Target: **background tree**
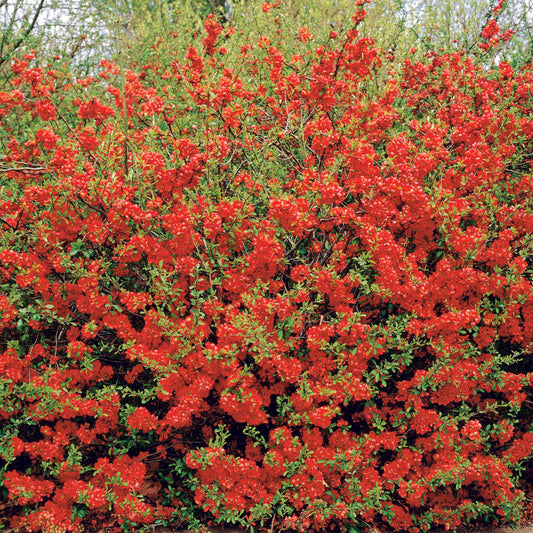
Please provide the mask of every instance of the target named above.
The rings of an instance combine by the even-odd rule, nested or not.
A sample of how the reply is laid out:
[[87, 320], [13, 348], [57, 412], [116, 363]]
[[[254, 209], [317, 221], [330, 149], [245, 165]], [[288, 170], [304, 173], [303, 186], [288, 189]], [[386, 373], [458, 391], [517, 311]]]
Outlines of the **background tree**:
[[[262, 0], [119, 0], [115, 2], [78, 0], [0, 0], [0, 71], [2, 84], [10, 79], [9, 65], [12, 57], [20, 57], [34, 49], [37, 61], [43, 65], [67, 61], [73, 75], [82, 76], [95, 72], [101, 59], [113, 57], [117, 53], [116, 28], [120, 29], [121, 54], [125, 62], [144, 63], [151, 55], [151, 47], [157, 40], [170, 57], [192, 42], [192, 35], [203, 32], [203, 22], [209, 14], [215, 14], [220, 23], [241, 27], [241, 38], [254, 40], [271, 31], [272, 20], [261, 15]], [[504, 60], [516, 67], [531, 61], [533, 50], [533, 1], [509, 0], [502, 3], [498, 19], [501, 31], [512, 30], [514, 34], [496, 50], [482, 55], [476, 47], [482, 29], [496, 4], [494, 0], [374, 0], [366, 8], [367, 16], [359, 29], [365, 35], [372, 35], [378, 46], [393, 53], [395, 60], [402, 62], [410, 48], [417, 47], [420, 55], [431, 49], [457, 50], [466, 49], [487, 64]], [[339, 31], [349, 20], [347, 16], [353, 3], [349, 0], [285, 0], [282, 11], [283, 28], [293, 28], [295, 33], [304, 25], [315, 36], [326, 40], [331, 30]]]

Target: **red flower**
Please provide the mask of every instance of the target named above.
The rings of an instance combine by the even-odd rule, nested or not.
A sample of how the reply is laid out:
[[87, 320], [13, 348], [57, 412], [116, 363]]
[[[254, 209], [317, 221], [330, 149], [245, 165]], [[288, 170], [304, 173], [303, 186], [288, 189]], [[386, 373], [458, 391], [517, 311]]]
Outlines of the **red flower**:
[[489, 39], [495, 36], [500, 30], [500, 29], [495, 19], [490, 19], [482, 30], [481, 35], [484, 39]]
[[128, 418], [128, 424], [134, 429], [139, 430], [145, 432], [149, 431], [158, 427], [159, 421], [157, 417], [153, 415], [144, 407], [140, 407], [133, 412]]

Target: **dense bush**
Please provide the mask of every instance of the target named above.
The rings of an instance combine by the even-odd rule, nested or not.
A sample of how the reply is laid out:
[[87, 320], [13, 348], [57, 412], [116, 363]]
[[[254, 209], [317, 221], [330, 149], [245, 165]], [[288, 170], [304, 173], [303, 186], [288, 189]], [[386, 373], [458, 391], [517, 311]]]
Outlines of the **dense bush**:
[[[0, 94], [1, 135], [0, 242], [0, 385], [1, 523], [28, 531], [97, 531], [101, 526], [139, 532], [153, 524], [196, 527], [209, 521], [276, 530], [361, 530], [369, 526], [416, 532], [442, 526], [448, 529], [475, 520], [514, 522], [524, 509], [523, 481], [532, 467], [533, 230], [533, 71], [529, 65], [517, 71], [503, 61], [494, 71], [483, 68], [468, 53], [428, 54], [419, 62], [406, 59], [400, 71], [389, 70], [390, 53], [376, 49], [371, 38], [359, 38], [357, 27], [365, 15], [360, 1], [347, 29], [318, 41], [307, 28], [284, 27], [282, 5], [264, 3], [262, 16], [280, 29], [236, 48], [237, 37], [211, 17], [183, 55], [125, 71], [106, 61], [98, 78], [71, 79], [64, 72], [31, 67], [32, 55], [12, 64], [14, 90]], [[498, 30], [496, 8], [481, 36], [480, 55], [508, 37]]]

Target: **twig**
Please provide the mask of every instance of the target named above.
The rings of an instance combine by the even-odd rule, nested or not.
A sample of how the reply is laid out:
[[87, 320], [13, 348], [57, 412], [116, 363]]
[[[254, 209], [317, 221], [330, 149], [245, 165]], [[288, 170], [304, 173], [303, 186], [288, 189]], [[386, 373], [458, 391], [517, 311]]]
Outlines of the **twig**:
[[45, 168], [41, 166], [35, 166], [13, 167], [1, 165], [0, 165], [0, 173], [15, 172], [26, 172], [30, 173], [41, 172], [39, 173], [45, 172]]
[[[115, 25], [115, 39], [117, 58], [120, 71], [123, 115], [124, 143], [124, 164], [125, 178], [127, 179], [129, 172], [129, 168], [128, 157], [129, 153], [128, 140], [128, 118], [126, 98], [126, 88], [124, 71], [122, 59], [122, 51], [120, 47], [119, 34], [119, 21], [117, 18]], [[119, 0], [117, 0], [117, 14], [119, 11]]]

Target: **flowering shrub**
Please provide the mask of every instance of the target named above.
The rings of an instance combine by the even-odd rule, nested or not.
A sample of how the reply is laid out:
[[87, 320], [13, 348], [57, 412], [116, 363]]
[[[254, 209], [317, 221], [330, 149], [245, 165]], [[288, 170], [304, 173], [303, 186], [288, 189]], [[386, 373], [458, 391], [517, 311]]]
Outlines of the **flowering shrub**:
[[[533, 445], [532, 408], [533, 284], [532, 68], [515, 69], [503, 62], [494, 70], [483, 69], [468, 53], [427, 54], [422, 62], [406, 59], [401, 71], [388, 70], [386, 56], [356, 30], [365, 13], [359, 1], [350, 27], [318, 43], [309, 30], [282, 27], [280, 2], [263, 5], [263, 16], [277, 19], [278, 33], [243, 44], [213, 18], [183, 56], [125, 71], [125, 93], [120, 88], [120, 68], [105, 60], [98, 78], [73, 80], [63, 73], [33, 68], [31, 55], [12, 64], [14, 90], [1, 94], [0, 283], [0, 386], [1, 522], [26, 531], [93, 531], [97, 526], [140, 531], [155, 524], [196, 527], [208, 521], [303, 531], [372, 527], [417, 532], [440, 526], [450, 529], [474, 520], [515, 521], [524, 508], [523, 480], [530, 474]], [[481, 37], [481, 50], [499, 45], [498, 25], [491, 18]]]

